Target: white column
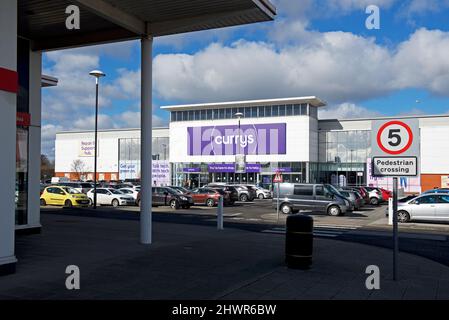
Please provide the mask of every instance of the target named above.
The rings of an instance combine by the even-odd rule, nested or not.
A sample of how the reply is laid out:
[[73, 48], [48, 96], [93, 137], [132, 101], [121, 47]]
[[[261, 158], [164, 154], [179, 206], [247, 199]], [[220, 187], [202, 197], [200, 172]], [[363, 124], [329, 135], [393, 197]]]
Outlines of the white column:
[[[0, 202], [1, 206], [0, 215], [0, 274], [14, 272], [16, 261], [14, 247], [15, 225], [15, 197], [16, 147], [16, 102], [17, 98], [16, 93], [0, 90], [0, 135], [2, 138], [2, 151], [0, 163], [0, 180], [2, 183], [2, 190], [0, 193]], [[0, 5], [0, 67], [10, 71], [17, 71], [17, 0], [1, 0]]]
[[144, 37], [141, 41], [141, 197], [140, 220], [141, 244], [152, 244], [152, 154], [152, 51], [153, 41], [152, 37]]
[[41, 52], [30, 52], [30, 73], [29, 106], [29, 110], [31, 119], [31, 123], [29, 129], [29, 146], [28, 185], [28, 220], [26, 228], [41, 228], [40, 219], [40, 202], [39, 198], [40, 190], [40, 166], [41, 144], [41, 96], [42, 56]]

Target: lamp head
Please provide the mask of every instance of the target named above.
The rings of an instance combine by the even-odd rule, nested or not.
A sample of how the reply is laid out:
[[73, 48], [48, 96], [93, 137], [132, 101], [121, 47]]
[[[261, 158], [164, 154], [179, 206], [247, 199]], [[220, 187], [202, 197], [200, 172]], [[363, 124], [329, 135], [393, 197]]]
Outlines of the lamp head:
[[239, 119], [244, 117], [244, 114], [240, 112], [239, 112], [234, 115], [234, 116], [238, 118], [239, 118]]
[[98, 70], [94, 70], [92, 71], [88, 74], [97, 78], [97, 79], [101, 77], [105, 77], [106, 76], [102, 71]]

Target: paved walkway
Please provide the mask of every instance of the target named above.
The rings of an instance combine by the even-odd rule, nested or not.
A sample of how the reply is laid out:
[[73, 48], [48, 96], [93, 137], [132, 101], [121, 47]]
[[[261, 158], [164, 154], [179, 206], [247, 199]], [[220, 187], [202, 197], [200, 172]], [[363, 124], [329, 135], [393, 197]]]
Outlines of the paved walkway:
[[[42, 215], [44, 229], [41, 235], [22, 236], [17, 239], [17, 254], [19, 262], [16, 274], [0, 278], [0, 299], [231, 299], [449, 299], [449, 267], [412, 255], [400, 253], [400, 281], [392, 282], [391, 251], [375, 247], [326, 239], [315, 239], [314, 263], [312, 269], [307, 271], [287, 269], [284, 264], [284, 236], [230, 229], [219, 232], [212, 227], [158, 223], [154, 224], [154, 244], [147, 247], [138, 244], [138, 222], [134, 221], [62, 216], [58, 215]], [[65, 289], [65, 267], [72, 264], [79, 265], [81, 272], [81, 290], [69, 291]], [[365, 268], [369, 265], [378, 265], [381, 271], [381, 290], [370, 291], [365, 288]]]

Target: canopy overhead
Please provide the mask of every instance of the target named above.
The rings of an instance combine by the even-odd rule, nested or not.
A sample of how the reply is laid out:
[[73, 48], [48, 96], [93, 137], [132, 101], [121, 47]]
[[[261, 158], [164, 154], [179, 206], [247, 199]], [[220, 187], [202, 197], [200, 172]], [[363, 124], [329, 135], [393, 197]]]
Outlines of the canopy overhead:
[[[33, 40], [33, 50], [49, 50], [134, 39], [146, 35], [154, 37], [196, 31], [227, 27], [273, 20], [276, 14], [276, 8], [267, 0], [51, 0], [18, 0], [19, 24], [19, 36]], [[65, 9], [70, 5], [77, 5], [80, 9], [80, 30], [70, 30], [66, 28], [65, 23], [68, 16]]]

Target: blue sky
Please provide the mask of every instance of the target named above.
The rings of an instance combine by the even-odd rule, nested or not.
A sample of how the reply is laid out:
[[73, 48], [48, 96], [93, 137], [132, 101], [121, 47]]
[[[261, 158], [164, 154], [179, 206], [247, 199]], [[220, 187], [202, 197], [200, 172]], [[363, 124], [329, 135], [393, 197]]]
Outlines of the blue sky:
[[[429, 114], [449, 113], [449, 25], [446, 20], [449, 15], [449, 0], [271, 0], [278, 8], [278, 18], [273, 22], [157, 38], [154, 42], [154, 126], [167, 126], [168, 114], [159, 109], [161, 105], [316, 95], [328, 102], [328, 107], [320, 113], [321, 117], [353, 118], [380, 115]], [[42, 138], [43, 152], [53, 157], [55, 132], [66, 130], [88, 130], [93, 128], [94, 80], [87, 75], [90, 70], [99, 68], [108, 75], [101, 81], [100, 114], [100, 128], [139, 127], [140, 45], [138, 41], [44, 53], [44, 73], [60, 78], [58, 87], [44, 89]], [[369, 30], [365, 27], [366, 7], [372, 3], [380, 7], [380, 30]]]

